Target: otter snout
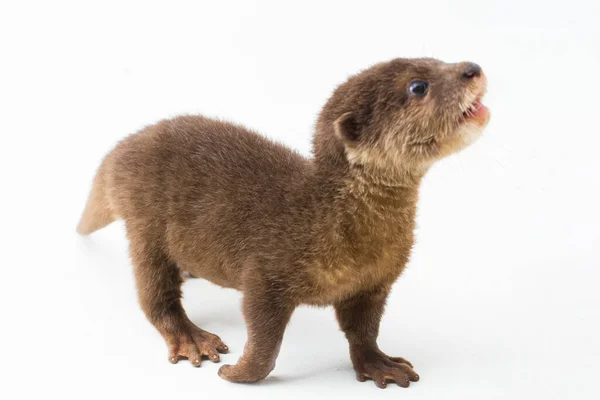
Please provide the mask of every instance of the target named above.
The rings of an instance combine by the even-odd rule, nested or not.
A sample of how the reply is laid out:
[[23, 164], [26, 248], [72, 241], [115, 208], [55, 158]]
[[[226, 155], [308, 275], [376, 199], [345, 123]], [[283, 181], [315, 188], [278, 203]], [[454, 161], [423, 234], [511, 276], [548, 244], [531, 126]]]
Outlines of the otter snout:
[[475, 63], [469, 62], [469, 64], [468, 62], [463, 70], [462, 75], [463, 79], [469, 80], [472, 79], [480, 77], [482, 73], [482, 69], [479, 65]]

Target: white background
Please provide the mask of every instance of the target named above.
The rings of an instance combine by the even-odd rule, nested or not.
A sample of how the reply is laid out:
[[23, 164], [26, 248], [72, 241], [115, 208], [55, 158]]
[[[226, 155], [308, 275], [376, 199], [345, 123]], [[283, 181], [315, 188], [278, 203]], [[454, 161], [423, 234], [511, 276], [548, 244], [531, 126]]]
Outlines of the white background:
[[[306, 398], [501, 399], [599, 399], [600, 347], [599, 133], [600, 52], [599, 9], [595, 2], [508, 1], [490, 2], [481, 0], [438, 2], [415, 1], [181, 2], [110, 2], [2, 1], [0, 8], [0, 170], [1, 183], [0, 398], [60, 397], [64, 399], [149, 398]], [[330, 309], [298, 308], [287, 331], [275, 371], [258, 385], [234, 385], [218, 378], [216, 365], [205, 361], [198, 370], [186, 363], [168, 364], [165, 344], [138, 307], [122, 223], [114, 224], [86, 239], [74, 232], [99, 161], [119, 139], [149, 123], [182, 113], [200, 113], [240, 122], [309, 155], [311, 132], [318, 112], [334, 88], [348, 76], [381, 60], [428, 55], [448, 61], [472, 60], [482, 65], [489, 79], [487, 102], [493, 117], [483, 137], [469, 149], [437, 164], [423, 182], [418, 217], [418, 241], [406, 273], [395, 285], [381, 329], [380, 346], [388, 353], [410, 359], [423, 379], [406, 390], [390, 384], [385, 391], [354, 379], [345, 342]], [[233, 351], [222, 360], [233, 364], [240, 355], [246, 338], [238, 293], [197, 280], [186, 283], [184, 303], [193, 322], [220, 335]]]

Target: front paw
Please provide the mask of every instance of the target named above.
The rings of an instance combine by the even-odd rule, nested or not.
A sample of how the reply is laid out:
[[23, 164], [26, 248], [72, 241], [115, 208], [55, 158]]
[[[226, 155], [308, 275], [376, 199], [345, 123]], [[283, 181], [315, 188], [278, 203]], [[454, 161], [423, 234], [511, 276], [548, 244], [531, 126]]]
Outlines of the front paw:
[[386, 388], [388, 382], [393, 382], [402, 387], [408, 387], [411, 381], [415, 382], [419, 380], [419, 375], [414, 372], [412, 364], [400, 357], [389, 357], [378, 349], [357, 349], [352, 351], [352, 358], [356, 375], [358, 381], [363, 382], [368, 379], [372, 379], [379, 388]]

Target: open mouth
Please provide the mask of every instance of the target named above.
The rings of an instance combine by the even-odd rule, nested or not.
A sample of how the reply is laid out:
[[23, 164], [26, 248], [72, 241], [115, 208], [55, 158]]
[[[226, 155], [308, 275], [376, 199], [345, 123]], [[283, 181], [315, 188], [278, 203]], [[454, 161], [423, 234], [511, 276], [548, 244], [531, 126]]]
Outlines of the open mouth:
[[471, 120], [475, 120], [484, 121], [487, 117], [489, 113], [488, 109], [482, 102], [482, 95], [479, 95], [462, 114], [460, 118], [460, 122], [465, 122]]

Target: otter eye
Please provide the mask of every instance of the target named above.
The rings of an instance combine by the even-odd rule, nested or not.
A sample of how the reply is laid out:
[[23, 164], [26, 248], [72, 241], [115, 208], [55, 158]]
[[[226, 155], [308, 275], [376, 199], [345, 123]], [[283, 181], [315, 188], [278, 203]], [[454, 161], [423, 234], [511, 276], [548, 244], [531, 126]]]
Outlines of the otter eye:
[[428, 88], [428, 83], [424, 81], [414, 81], [412, 82], [411, 82], [408, 89], [411, 94], [415, 96], [420, 97], [424, 96], [427, 92]]

